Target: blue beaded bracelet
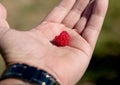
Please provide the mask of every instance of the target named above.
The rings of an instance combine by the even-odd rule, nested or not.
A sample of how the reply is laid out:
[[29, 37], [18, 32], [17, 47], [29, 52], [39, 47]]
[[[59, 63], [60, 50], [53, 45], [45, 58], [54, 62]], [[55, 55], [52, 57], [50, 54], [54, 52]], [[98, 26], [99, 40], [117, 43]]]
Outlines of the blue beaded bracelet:
[[6, 79], [9, 78], [13, 78], [20, 79], [26, 82], [32, 83], [36, 85], [60, 85], [56, 79], [50, 74], [43, 70], [38, 69], [34, 67], [24, 64], [17, 64], [19, 63], [11, 65], [10, 65], [5, 72], [1, 77], [0, 80]]

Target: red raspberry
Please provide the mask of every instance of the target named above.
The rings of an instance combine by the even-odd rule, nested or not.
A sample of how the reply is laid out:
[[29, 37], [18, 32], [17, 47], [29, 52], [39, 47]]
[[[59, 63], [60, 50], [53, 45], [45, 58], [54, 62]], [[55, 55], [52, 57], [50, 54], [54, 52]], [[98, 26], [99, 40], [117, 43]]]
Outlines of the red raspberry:
[[71, 39], [70, 35], [65, 31], [63, 31], [60, 33], [61, 34], [55, 37], [54, 44], [58, 46], [67, 46], [69, 43]]

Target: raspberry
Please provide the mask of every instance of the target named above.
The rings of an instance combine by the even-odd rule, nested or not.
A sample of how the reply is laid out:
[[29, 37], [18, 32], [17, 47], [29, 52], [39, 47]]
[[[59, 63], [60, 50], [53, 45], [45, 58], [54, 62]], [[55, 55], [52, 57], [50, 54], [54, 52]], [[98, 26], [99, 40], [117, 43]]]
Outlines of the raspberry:
[[67, 46], [69, 43], [71, 39], [70, 35], [65, 31], [63, 31], [59, 34], [61, 35], [56, 36], [54, 40], [54, 44], [58, 46]]

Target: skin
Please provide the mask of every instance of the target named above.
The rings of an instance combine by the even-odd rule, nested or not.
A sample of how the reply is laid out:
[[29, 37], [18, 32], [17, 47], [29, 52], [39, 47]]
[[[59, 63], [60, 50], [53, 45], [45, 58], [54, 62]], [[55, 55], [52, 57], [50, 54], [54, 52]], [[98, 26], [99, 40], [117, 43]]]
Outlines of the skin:
[[[17, 63], [26, 63], [26, 64], [34, 66], [40, 69], [43, 69], [47, 71], [53, 75], [61, 84], [62, 85], [75, 85], [80, 79], [83, 75], [88, 66], [93, 53], [98, 36], [102, 27], [108, 6], [108, 0], [93, 0], [95, 1], [89, 0], [62, 0], [58, 6], [54, 8], [48, 16], [44, 19], [42, 23], [31, 30], [27, 31], [18, 31], [10, 28], [6, 20], [7, 15], [6, 10], [3, 6], [3, 5], [0, 4], [0, 51], [7, 65]], [[68, 32], [72, 38], [68, 46], [62, 47], [58, 47], [52, 44], [51, 43], [50, 41], [54, 39], [55, 36], [60, 34], [60, 32], [64, 31], [64, 30]], [[11, 81], [17, 82], [18, 83], [22, 82], [23, 83], [24, 82], [19, 80], [13, 79], [6, 79], [8, 80], [1, 81], [0, 84], [6, 83], [6, 84]]]

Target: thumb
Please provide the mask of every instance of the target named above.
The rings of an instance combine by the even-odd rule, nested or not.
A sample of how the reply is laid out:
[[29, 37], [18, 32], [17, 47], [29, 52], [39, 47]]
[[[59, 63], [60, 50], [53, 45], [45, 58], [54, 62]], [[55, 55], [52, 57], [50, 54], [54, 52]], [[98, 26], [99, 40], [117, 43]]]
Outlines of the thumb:
[[7, 14], [5, 7], [1, 4], [0, 5], [0, 39], [4, 33], [9, 29], [9, 26], [6, 20]]

